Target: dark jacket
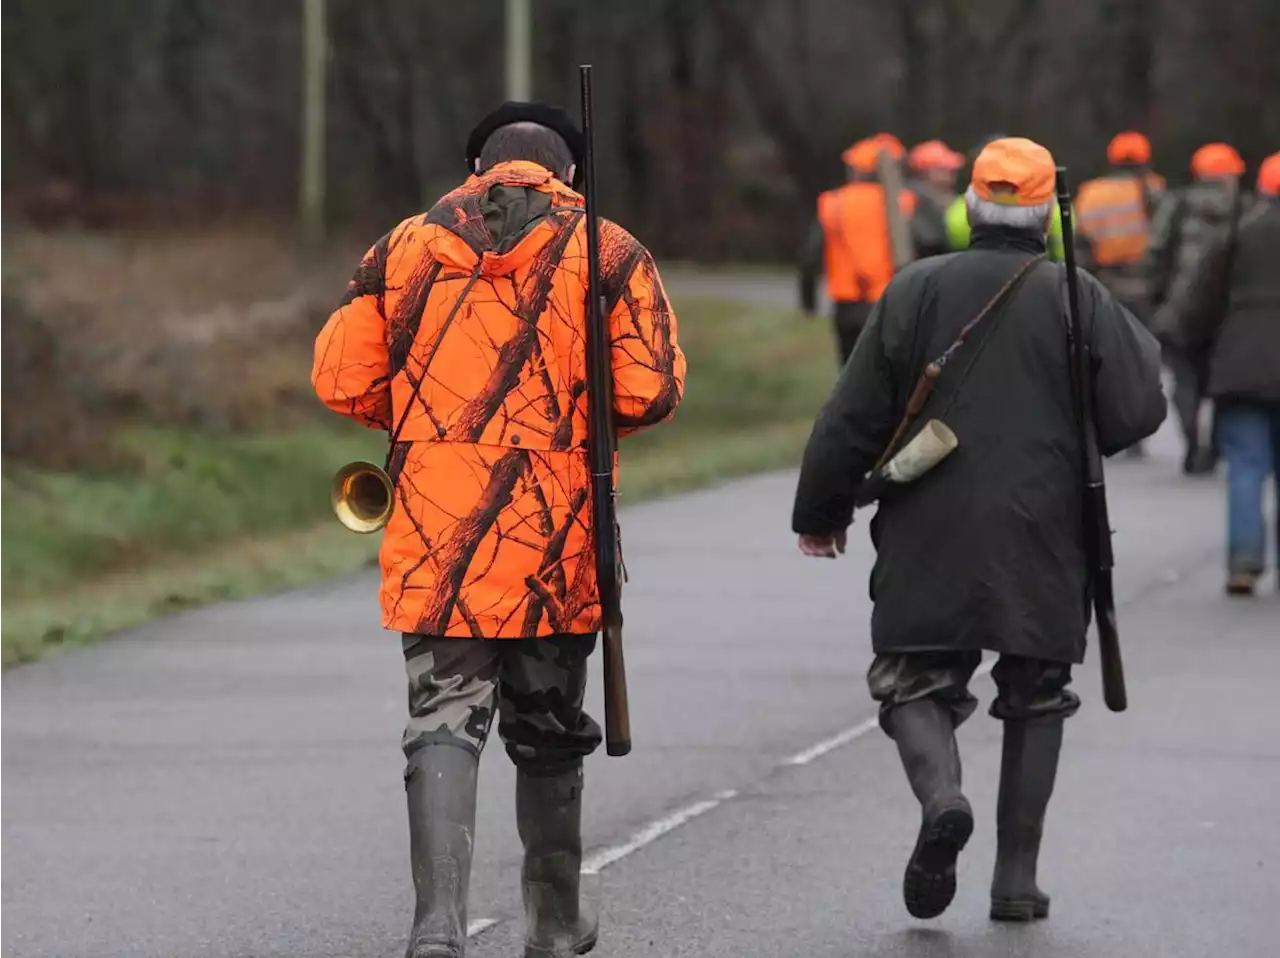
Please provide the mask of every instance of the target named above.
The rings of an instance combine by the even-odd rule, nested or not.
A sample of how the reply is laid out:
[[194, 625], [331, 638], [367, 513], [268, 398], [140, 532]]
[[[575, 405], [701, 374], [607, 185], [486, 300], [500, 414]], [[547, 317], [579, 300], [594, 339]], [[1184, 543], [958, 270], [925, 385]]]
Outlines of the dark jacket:
[[908, 180], [906, 186], [916, 197], [916, 207], [910, 222], [910, 226], [916, 258], [921, 259], [950, 252], [950, 245], [947, 237], [945, 217], [947, 208], [955, 197], [955, 193], [942, 190], [921, 179], [913, 178]]
[[1166, 193], [1159, 205], [1153, 220], [1145, 267], [1149, 281], [1150, 305], [1153, 311], [1149, 323], [1155, 334], [1176, 347], [1178, 316], [1185, 311], [1194, 274], [1203, 255], [1210, 246], [1222, 242], [1229, 232], [1233, 214], [1242, 218], [1252, 206], [1253, 196], [1242, 189], [1238, 196], [1221, 180], [1202, 180]]
[[[876, 652], [979, 648], [1073, 663], [1083, 659], [1088, 612], [1082, 530], [1081, 455], [1072, 399], [1062, 267], [1042, 261], [999, 312], [989, 315], [950, 361], [916, 424], [942, 417], [959, 437], [959, 448], [932, 473], [882, 499], [870, 529], [877, 556], [871, 581], [873, 643]], [[926, 363], [939, 356], [1024, 261], [1045, 249], [1041, 238], [1020, 231], [976, 229], [970, 250], [917, 262], [897, 276], [880, 301], [815, 426], [804, 457], [792, 522], [797, 533], [822, 534], [843, 530], [851, 521], [855, 487], [883, 450]], [[1104, 454], [1112, 454], [1155, 432], [1166, 414], [1157, 341], [1093, 277], [1080, 273], [1082, 318], [1093, 356], [1097, 427]]]
[[1220, 238], [1209, 247], [1196, 272], [1186, 306], [1177, 320], [1181, 341], [1194, 363], [1208, 365], [1210, 396], [1220, 400], [1242, 399], [1280, 402], [1280, 254], [1280, 199], [1271, 198], [1259, 202], [1241, 222], [1233, 251], [1229, 256], [1227, 238]]

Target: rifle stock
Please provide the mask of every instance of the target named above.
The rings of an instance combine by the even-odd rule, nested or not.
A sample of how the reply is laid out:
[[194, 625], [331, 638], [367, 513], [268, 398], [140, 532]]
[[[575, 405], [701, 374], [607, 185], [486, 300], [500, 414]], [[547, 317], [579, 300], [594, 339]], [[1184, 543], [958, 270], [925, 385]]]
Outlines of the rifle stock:
[[877, 157], [877, 174], [884, 198], [891, 252], [895, 273], [915, 260], [914, 244], [908, 223], [901, 210], [900, 201], [904, 188], [902, 172], [899, 163], [888, 150], [881, 150]]
[[622, 618], [620, 602], [622, 571], [614, 479], [616, 436], [613, 420], [613, 383], [611, 337], [601, 292], [600, 271], [599, 224], [596, 212], [596, 188], [592, 112], [591, 65], [581, 65], [580, 70], [586, 234], [588, 271], [586, 306], [588, 445], [588, 465], [591, 476], [591, 503], [597, 579], [602, 619], [606, 752], [612, 756], [625, 756], [631, 748], [627, 687], [622, 645]]
[[1065, 167], [1057, 167], [1057, 198], [1062, 227], [1073, 372], [1073, 396], [1081, 439], [1083, 476], [1084, 536], [1094, 615], [1097, 627], [1104, 700], [1110, 711], [1121, 712], [1127, 708], [1127, 694], [1117, 626], [1112, 573], [1114, 562], [1102, 459], [1098, 445], [1093, 410], [1092, 372], [1081, 320], [1075, 258], [1071, 199]]

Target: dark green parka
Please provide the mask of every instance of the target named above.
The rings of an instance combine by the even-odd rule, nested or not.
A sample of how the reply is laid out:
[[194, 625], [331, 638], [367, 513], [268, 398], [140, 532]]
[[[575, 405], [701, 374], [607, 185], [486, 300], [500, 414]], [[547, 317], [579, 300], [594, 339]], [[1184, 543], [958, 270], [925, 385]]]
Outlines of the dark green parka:
[[[1062, 266], [1045, 261], [1032, 270], [1001, 311], [988, 316], [951, 360], [916, 425], [940, 416], [956, 431], [960, 448], [933, 472], [881, 500], [870, 528], [877, 555], [871, 581], [873, 645], [877, 653], [950, 649], [984, 649], [1064, 662], [1082, 661], [1088, 617], [1082, 515], [1080, 448], [1072, 399]], [[889, 441], [924, 366], [939, 355], [1025, 261], [1045, 250], [1042, 237], [1025, 231], [978, 227], [969, 250], [913, 263], [891, 282], [815, 425], [804, 456], [792, 521], [796, 533], [830, 534], [850, 525], [856, 487]], [[1080, 272], [1082, 316], [1092, 356], [1097, 423], [1101, 448], [1108, 456], [1152, 434], [1166, 417], [1158, 342], [1091, 275]]]

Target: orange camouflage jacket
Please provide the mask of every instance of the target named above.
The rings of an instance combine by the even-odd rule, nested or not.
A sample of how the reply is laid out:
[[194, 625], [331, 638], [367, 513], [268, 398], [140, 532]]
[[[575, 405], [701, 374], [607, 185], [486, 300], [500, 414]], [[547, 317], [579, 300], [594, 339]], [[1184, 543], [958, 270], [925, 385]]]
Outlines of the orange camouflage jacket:
[[[328, 407], [377, 430], [401, 429], [389, 461], [397, 499], [381, 545], [383, 626], [406, 633], [494, 638], [593, 633], [599, 626], [586, 454], [585, 233], [583, 198], [535, 163], [509, 162], [470, 178], [427, 212], [402, 222], [368, 251], [316, 342], [312, 382]], [[671, 417], [682, 395], [686, 363], [677, 342], [677, 325], [651, 254], [623, 229], [602, 219], [600, 233], [602, 285], [612, 330], [615, 420], [622, 435]]]

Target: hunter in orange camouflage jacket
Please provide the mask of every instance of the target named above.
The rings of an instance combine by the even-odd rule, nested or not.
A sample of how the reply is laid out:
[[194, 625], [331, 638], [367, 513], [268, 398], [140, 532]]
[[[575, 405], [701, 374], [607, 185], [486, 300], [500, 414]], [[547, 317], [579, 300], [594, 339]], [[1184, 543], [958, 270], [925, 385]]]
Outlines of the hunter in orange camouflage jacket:
[[[368, 251], [316, 343], [312, 380], [317, 393], [329, 408], [378, 430], [401, 429], [389, 461], [397, 499], [380, 550], [383, 626], [400, 632], [482, 638], [510, 638], [596, 632], [600, 615], [594, 567], [587, 461], [585, 310], [587, 267], [583, 198], [535, 162], [501, 162], [443, 197], [428, 213], [404, 221]], [[612, 331], [615, 420], [621, 435], [670, 418], [682, 396], [686, 362], [677, 342], [677, 324], [651, 255], [626, 230], [602, 219], [600, 233], [602, 284]]]

